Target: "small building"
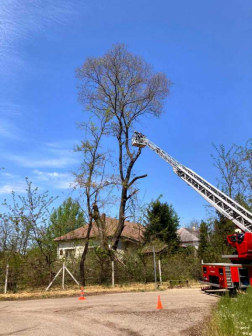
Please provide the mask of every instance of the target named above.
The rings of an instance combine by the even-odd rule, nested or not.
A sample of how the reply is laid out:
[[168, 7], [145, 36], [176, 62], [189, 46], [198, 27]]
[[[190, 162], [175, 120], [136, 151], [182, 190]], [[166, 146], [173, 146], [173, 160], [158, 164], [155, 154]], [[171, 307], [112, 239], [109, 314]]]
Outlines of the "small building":
[[[77, 258], [81, 256], [83, 252], [86, 241], [87, 234], [88, 228], [88, 224], [81, 227], [62, 236], [58, 237], [54, 239], [58, 244], [57, 248], [57, 252], [58, 258], [64, 258], [73, 257]], [[132, 222], [126, 221], [120, 238], [118, 247], [117, 251], [123, 253], [125, 250], [138, 247], [141, 242], [142, 242], [143, 238], [144, 227], [140, 224]], [[117, 227], [118, 221], [117, 219], [106, 217], [106, 223], [105, 225], [106, 231], [105, 233], [109, 244], [111, 242]], [[95, 223], [93, 223], [90, 235], [90, 242], [89, 247], [92, 248], [99, 245], [99, 238], [98, 229]]]
[[194, 228], [181, 228], [177, 230], [177, 233], [180, 238], [180, 243], [181, 247], [185, 247], [192, 246], [198, 249], [199, 245], [199, 237], [200, 233], [199, 230], [198, 230]]
[[[180, 241], [179, 242], [179, 246], [182, 248], [186, 248], [189, 246], [193, 246], [197, 250], [199, 246], [199, 230], [198, 230], [194, 228], [181, 228], [177, 230], [177, 234]], [[144, 248], [144, 254], [149, 255], [153, 254], [153, 244], [155, 248], [155, 253], [161, 255], [165, 253], [169, 250], [169, 245], [167, 245], [161, 242], [156, 242], [156, 245], [155, 243], [150, 245], [150, 244]]]

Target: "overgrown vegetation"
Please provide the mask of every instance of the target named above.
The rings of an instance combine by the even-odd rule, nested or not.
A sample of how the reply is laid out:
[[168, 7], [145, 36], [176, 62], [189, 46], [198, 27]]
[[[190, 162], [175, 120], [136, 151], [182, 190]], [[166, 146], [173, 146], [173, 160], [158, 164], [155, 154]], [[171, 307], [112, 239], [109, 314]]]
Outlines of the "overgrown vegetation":
[[[46, 288], [48, 284], [49, 272], [44, 259], [34, 251], [23, 258], [16, 260], [9, 260], [9, 283], [8, 288], [9, 292], [19, 292], [27, 288], [32, 288], [35, 290], [42, 287]], [[115, 262], [115, 284], [122, 285], [133, 283], [154, 283], [153, 254], [144, 254], [139, 250], [125, 252], [122, 258]], [[184, 280], [195, 281], [199, 279], [201, 272], [201, 267], [199, 259], [194, 257], [194, 252], [190, 250], [181, 250], [174, 254], [169, 253], [160, 255], [158, 253], [155, 258], [161, 260], [162, 275], [162, 281], [165, 282], [171, 280]], [[90, 249], [87, 255], [86, 264], [86, 285], [104, 285], [111, 286], [111, 262], [108, 260], [104, 265], [104, 259], [100, 257], [95, 249]], [[79, 259], [67, 259], [66, 264], [68, 268], [77, 280], [80, 281], [79, 266]], [[6, 265], [0, 257], [0, 292], [3, 292]], [[62, 261], [56, 261], [51, 270], [54, 276], [62, 266]], [[66, 273], [66, 282], [71, 288], [75, 284]], [[61, 286], [61, 276], [60, 275], [53, 286]], [[158, 270], [157, 271], [157, 279], [160, 280]]]
[[221, 298], [218, 304], [217, 309], [213, 311], [211, 319], [203, 333], [203, 336], [252, 336], [252, 304], [251, 306], [252, 298], [252, 290], [250, 287], [246, 293], [239, 293], [236, 298], [230, 298], [229, 296], [225, 296]]
[[200, 227], [200, 241], [198, 254], [201, 260], [205, 262], [222, 262], [222, 255], [229, 255], [234, 252], [232, 247], [228, 245], [227, 240], [227, 236], [232, 233], [234, 233], [235, 225], [229, 220], [224, 217], [224, 216], [217, 212], [216, 216], [213, 220], [209, 220], [207, 223], [202, 220]]

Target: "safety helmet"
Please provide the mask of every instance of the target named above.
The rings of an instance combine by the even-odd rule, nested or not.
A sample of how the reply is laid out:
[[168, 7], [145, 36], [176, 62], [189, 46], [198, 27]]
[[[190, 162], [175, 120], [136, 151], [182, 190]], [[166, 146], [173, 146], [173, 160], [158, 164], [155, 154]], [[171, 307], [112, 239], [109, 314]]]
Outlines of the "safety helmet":
[[237, 228], [236, 230], [235, 228], [235, 233], [242, 233], [241, 229]]

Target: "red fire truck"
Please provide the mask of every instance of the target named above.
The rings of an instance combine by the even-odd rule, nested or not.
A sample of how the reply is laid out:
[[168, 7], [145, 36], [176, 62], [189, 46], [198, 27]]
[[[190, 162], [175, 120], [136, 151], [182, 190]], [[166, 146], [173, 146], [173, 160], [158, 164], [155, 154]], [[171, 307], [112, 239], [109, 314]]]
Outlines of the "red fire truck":
[[237, 228], [236, 233], [232, 234], [227, 237], [227, 242], [236, 250], [236, 254], [221, 256], [230, 260], [230, 263], [202, 263], [202, 283], [209, 288], [219, 290], [235, 290], [238, 288], [244, 289], [252, 285], [252, 213], [250, 212], [224, 193], [212, 185], [193, 171], [180, 163], [149, 140], [149, 139], [139, 132], [135, 132], [132, 141], [132, 145], [141, 148], [147, 146], [172, 166], [175, 173], [177, 175], [196, 191], [214, 207], [219, 212], [234, 223]]
[[249, 232], [243, 233], [238, 228], [237, 233], [228, 236], [227, 241], [231, 246], [235, 248], [237, 254], [229, 255], [225, 255], [221, 257], [228, 258], [232, 263], [206, 263], [202, 264], [202, 275], [203, 279], [202, 283], [216, 289], [236, 290], [238, 288], [242, 289], [246, 289], [248, 286], [252, 286], [252, 234]]

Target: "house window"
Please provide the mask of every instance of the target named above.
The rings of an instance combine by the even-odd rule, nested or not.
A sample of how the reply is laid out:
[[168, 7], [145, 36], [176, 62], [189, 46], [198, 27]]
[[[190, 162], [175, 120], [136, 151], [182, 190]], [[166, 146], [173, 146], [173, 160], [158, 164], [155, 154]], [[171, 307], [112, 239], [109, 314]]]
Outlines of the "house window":
[[60, 256], [63, 256], [63, 249], [60, 249], [59, 252]]
[[66, 258], [73, 258], [75, 254], [75, 249], [71, 248], [73, 249], [65, 249], [65, 254]]

